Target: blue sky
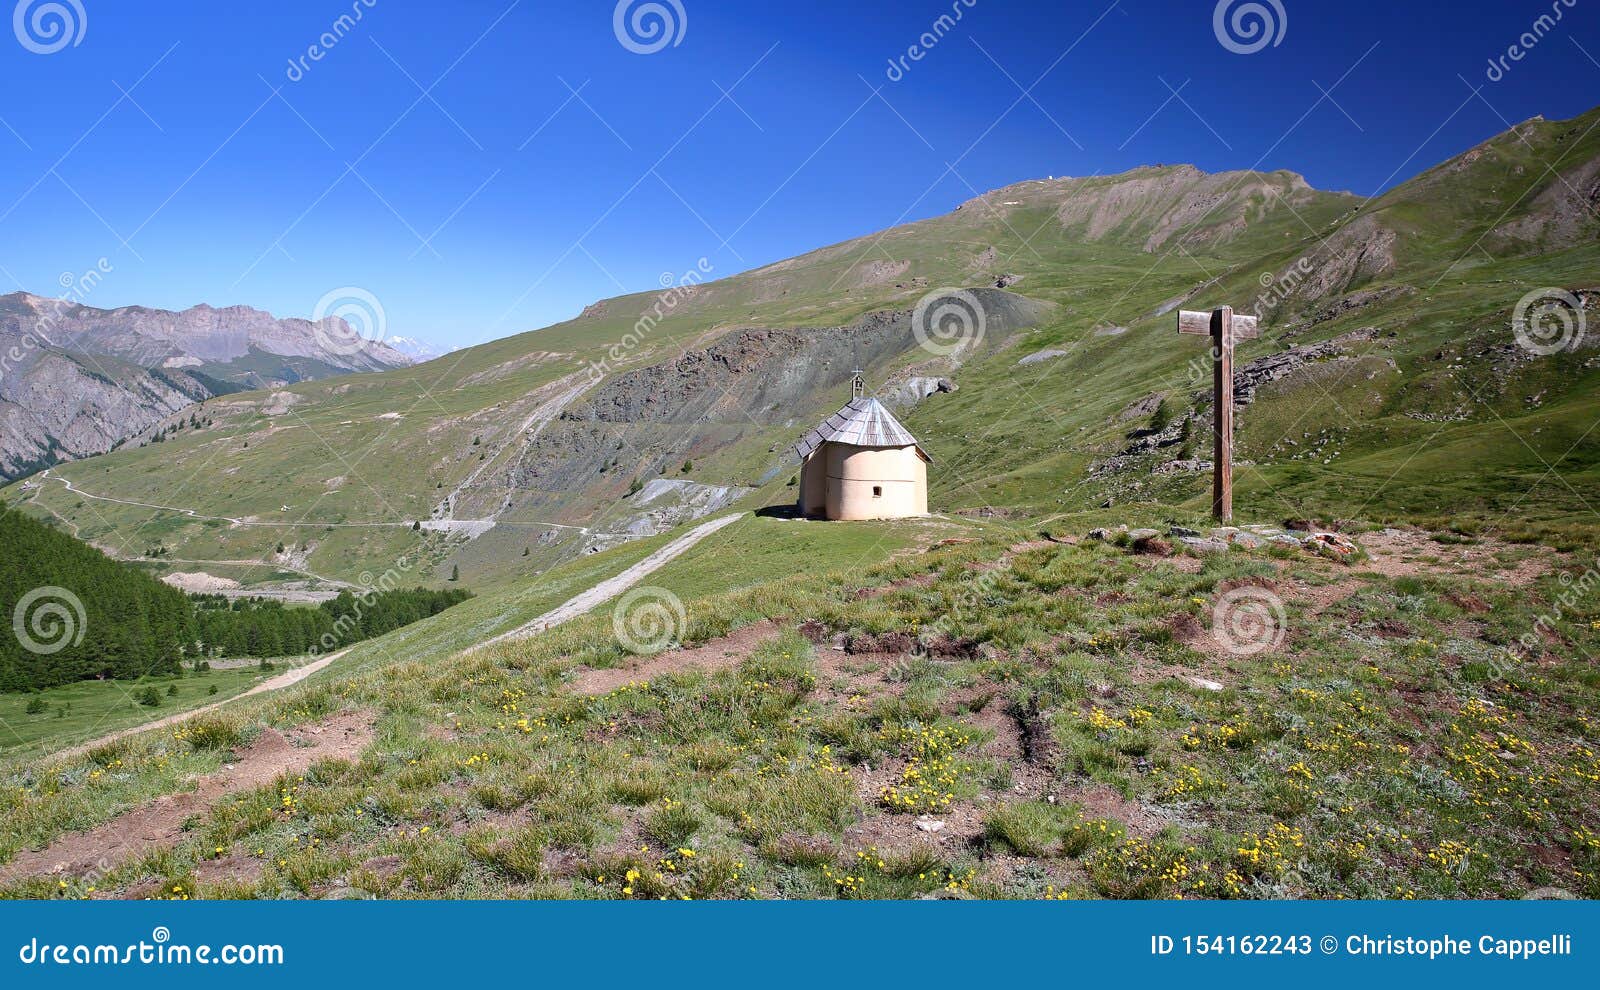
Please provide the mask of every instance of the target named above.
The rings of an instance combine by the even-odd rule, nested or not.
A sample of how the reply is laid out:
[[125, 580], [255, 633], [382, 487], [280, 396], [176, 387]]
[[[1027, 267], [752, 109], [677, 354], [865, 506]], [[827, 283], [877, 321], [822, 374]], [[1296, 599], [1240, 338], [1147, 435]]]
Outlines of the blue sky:
[[[1292, 168], [1316, 186], [1373, 194], [1529, 116], [1572, 117], [1600, 101], [1600, 5], [1581, 0], [1464, 0], [1450, 4], [1280, 0], [1279, 43], [1244, 55], [1218, 41], [1213, 0], [911, 0], [790, 4], [678, 0], [676, 44], [642, 55], [618, 40], [613, 0], [278, 0], [274, 2], [59, 0], [76, 26], [69, 37], [30, 32], [28, 15], [49, 0], [3, 0], [23, 18], [0, 50], [0, 289], [56, 295], [59, 278], [107, 259], [112, 269], [88, 303], [104, 307], [250, 304], [283, 315], [309, 316], [328, 291], [358, 285], [382, 301], [390, 332], [463, 346], [564, 320], [597, 298], [656, 287], [663, 272], [684, 273], [705, 257], [719, 277], [952, 208], [976, 193], [1027, 178], [1116, 172], [1148, 163], [1192, 162], [1205, 169]], [[1563, 17], [1493, 81], [1488, 66], [1554, 9]], [[889, 68], [954, 8], [962, 15], [921, 58]], [[316, 60], [306, 52], [352, 10], [361, 13]]]

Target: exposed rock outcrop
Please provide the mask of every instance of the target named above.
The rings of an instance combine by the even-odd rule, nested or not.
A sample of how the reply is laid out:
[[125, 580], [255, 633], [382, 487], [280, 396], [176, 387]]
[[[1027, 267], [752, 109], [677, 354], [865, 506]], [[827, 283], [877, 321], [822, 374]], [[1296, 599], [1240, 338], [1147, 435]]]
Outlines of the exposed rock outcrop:
[[1600, 234], [1600, 157], [1570, 169], [1555, 178], [1534, 198], [1526, 213], [1495, 228], [1490, 237], [1496, 246], [1535, 248], [1557, 250], [1591, 242]]

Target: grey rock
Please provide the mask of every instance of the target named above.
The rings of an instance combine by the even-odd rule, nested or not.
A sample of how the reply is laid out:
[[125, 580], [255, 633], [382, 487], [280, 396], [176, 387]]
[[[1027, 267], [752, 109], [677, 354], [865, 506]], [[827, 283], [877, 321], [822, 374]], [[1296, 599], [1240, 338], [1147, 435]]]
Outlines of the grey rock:
[[1024, 357], [1017, 362], [1017, 366], [1027, 366], [1067, 356], [1068, 352], [1057, 349], [1047, 348]]
[[952, 379], [942, 377], [914, 376], [902, 381], [889, 384], [878, 392], [878, 398], [886, 405], [895, 410], [908, 409], [914, 407], [930, 396], [937, 394], [949, 394], [958, 391], [959, 387]]

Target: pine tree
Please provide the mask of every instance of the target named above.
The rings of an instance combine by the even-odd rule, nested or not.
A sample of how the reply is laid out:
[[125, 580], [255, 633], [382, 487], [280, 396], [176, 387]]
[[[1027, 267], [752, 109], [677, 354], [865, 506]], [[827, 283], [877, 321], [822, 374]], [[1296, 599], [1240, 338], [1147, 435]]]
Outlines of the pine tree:
[[1166, 398], [1162, 397], [1152, 414], [1149, 426], [1150, 433], [1158, 433], [1165, 429], [1171, 423], [1171, 409]]

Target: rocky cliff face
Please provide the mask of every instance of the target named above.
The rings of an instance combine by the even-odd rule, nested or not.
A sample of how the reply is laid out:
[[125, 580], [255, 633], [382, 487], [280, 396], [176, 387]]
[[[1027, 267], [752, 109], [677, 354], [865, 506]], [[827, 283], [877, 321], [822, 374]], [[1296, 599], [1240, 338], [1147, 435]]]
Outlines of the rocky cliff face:
[[193, 403], [227, 392], [361, 371], [378, 371], [410, 364], [408, 357], [380, 343], [359, 341], [341, 321], [280, 320], [248, 307], [213, 308], [205, 305], [178, 313], [141, 307], [101, 310], [20, 293], [0, 297], [0, 480], [10, 480], [59, 462], [106, 452], [128, 438], [137, 436]]
[[212, 394], [204, 383], [181, 373], [158, 373], [120, 367], [116, 378], [84, 365], [66, 354], [44, 351], [23, 373], [6, 375], [0, 382], [0, 478], [17, 478], [58, 462], [106, 452], [125, 438], [146, 431], [166, 417]]
[[[584, 405], [564, 414], [563, 419], [619, 423], [782, 423], [848, 381], [854, 369], [870, 369], [893, 357], [916, 352], [920, 341], [911, 309], [875, 312], [846, 327], [785, 329], [748, 329], [732, 333], [703, 350], [691, 350], [675, 361], [625, 373], [604, 383]], [[982, 307], [981, 332], [970, 331], [968, 337], [974, 344], [997, 340], [1034, 323], [1050, 309], [1049, 305], [1001, 290], [975, 289], [966, 294]], [[930, 354], [957, 356], [958, 347], [931, 337]]]
[[[847, 326], [784, 329], [756, 328], [732, 331], [707, 347], [686, 352], [674, 360], [623, 373], [601, 384], [539, 433], [503, 483], [518, 513], [535, 518], [557, 518], [587, 503], [592, 513], [621, 499], [631, 480], [676, 475], [684, 462], [713, 454], [770, 429], [780, 428], [798, 435], [843, 403], [853, 370], [883, 368], [909, 355], [925, 357], [910, 309], [874, 312]], [[996, 346], [1018, 329], [1033, 325], [1051, 311], [1051, 305], [1000, 290], [976, 289], [969, 293], [982, 309], [983, 346]], [[762, 481], [792, 467], [786, 443], [774, 447]], [[607, 514], [605, 524], [627, 512]]]

